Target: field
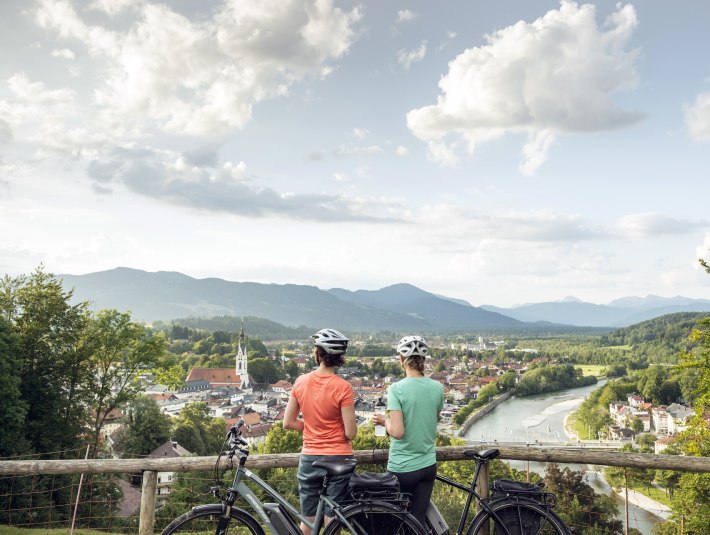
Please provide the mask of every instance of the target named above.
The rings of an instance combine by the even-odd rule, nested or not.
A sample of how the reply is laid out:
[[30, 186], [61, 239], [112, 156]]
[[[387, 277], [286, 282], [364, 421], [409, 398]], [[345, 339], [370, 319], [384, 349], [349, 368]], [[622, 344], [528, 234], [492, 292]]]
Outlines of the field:
[[578, 368], [582, 370], [584, 376], [592, 376], [601, 377], [605, 375], [605, 371], [608, 366], [602, 365], [575, 365], [575, 368]]

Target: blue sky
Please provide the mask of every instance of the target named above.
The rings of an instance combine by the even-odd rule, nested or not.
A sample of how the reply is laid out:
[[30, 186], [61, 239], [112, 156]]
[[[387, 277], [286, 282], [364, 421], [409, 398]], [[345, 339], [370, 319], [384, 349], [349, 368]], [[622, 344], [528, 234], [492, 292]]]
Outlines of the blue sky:
[[678, 2], [424, 1], [243, 0], [154, 2], [145, 0], [12, 0], [0, 3], [0, 273], [28, 273], [41, 263], [51, 272], [80, 274], [123, 266], [240, 281], [309, 284], [323, 288], [374, 289], [403, 281], [473, 303], [505, 306], [574, 296], [598, 304], [631, 294], [710, 298], [710, 277], [697, 266], [697, 257], [710, 257], [710, 31], [710, 4], [702, 0]]

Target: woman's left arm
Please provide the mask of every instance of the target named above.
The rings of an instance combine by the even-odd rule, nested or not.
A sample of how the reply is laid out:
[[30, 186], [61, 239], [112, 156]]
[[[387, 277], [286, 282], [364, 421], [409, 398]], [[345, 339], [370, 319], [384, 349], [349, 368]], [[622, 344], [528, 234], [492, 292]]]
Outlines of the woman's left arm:
[[354, 405], [347, 406], [341, 407], [341, 415], [343, 422], [345, 435], [348, 440], [353, 440], [357, 433], [356, 417], [355, 412]]

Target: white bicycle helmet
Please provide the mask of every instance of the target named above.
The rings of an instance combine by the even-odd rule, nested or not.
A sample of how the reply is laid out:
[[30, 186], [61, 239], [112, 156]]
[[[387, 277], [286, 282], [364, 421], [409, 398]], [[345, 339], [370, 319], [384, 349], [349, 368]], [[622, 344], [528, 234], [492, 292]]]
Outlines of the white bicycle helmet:
[[406, 358], [413, 356], [429, 357], [429, 350], [426, 341], [420, 336], [406, 336], [400, 340], [397, 346], [397, 350], [399, 354]]
[[326, 353], [337, 356], [345, 353], [348, 347], [349, 339], [337, 330], [325, 328], [320, 330], [312, 336], [315, 346], [322, 348]]

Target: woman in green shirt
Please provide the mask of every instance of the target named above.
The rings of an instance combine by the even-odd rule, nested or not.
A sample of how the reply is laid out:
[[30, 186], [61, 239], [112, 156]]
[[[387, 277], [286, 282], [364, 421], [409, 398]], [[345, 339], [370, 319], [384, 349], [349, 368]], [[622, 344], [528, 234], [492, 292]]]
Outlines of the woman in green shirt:
[[412, 514], [424, 525], [427, 510], [436, 477], [436, 458], [435, 445], [438, 417], [443, 407], [443, 386], [438, 382], [424, 376], [424, 364], [429, 352], [426, 342], [421, 336], [407, 336], [400, 340], [397, 347], [401, 364], [405, 371], [406, 377], [390, 386], [388, 390], [387, 408], [388, 414], [375, 414], [373, 418], [376, 425], [384, 425], [391, 438], [389, 458], [387, 468], [399, 479], [401, 491], [412, 494]]

